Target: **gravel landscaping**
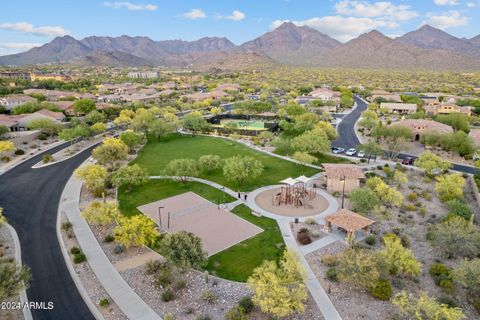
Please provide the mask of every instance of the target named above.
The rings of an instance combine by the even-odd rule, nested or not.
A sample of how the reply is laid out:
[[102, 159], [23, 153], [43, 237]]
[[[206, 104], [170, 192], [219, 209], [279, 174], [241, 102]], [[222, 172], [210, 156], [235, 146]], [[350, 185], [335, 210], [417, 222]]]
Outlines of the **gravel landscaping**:
[[[422, 204], [413, 211], [396, 208], [389, 209], [391, 218], [381, 220], [371, 216], [378, 222], [373, 225], [372, 232], [376, 237], [376, 244], [372, 246], [362, 241], [359, 245], [375, 250], [380, 250], [383, 246], [381, 242], [382, 236], [387, 233], [396, 233], [410, 244], [410, 248], [416, 257], [423, 265], [422, 274], [415, 279], [401, 278], [392, 278], [392, 283], [394, 294], [404, 289], [408, 292], [419, 294], [422, 290], [431, 296], [442, 297], [448, 296], [434, 282], [428, 272], [431, 265], [436, 262], [441, 262], [451, 267], [455, 267], [461, 259], [449, 260], [442, 258], [434, 248], [426, 239], [427, 228], [447, 215], [448, 210], [435, 194], [434, 189], [434, 182], [424, 178], [423, 173], [409, 168], [406, 172], [410, 181], [398, 190], [405, 196], [405, 203], [410, 203], [406, 196], [413, 191], [419, 194], [417, 201]], [[381, 301], [374, 298], [366, 291], [357, 289], [347, 284], [326, 279], [325, 274], [328, 267], [321, 263], [321, 257], [328, 253], [334, 255], [348, 248], [343, 242], [337, 241], [306, 256], [308, 261], [322, 285], [329, 293], [330, 298], [336, 307], [343, 319], [390, 319], [395, 312], [395, 307], [388, 301]], [[456, 293], [452, 295], [463, 310], [468, 319], [478, 319], [478, 315], [469, 304], [465, 303], [461, 289], [457, 288]], [[474, 203], [473, 194], [469, 184], [465, 185], [465, 203]], [[377, 169], [373, 171], [377, 174], [383, 176], [383, 171]], [[425, 190], [429, 196], [419, 196]], [[476, 206], [471, 206], [474, 212], [480, 209]], [[425, 208], [424, 212], [419, 208]], [[349, 204], [347, 200], [347, 209]]]
[[[0, 226], [0, 258], [5, 259], [15, 259], [15, 251], [14, 244], [12, 236], [10, 232], [6, 226]], [[20, 320], [25, 319], [23, 313], [21, 309], [6, 310], [2, 307], [0, 310], [0, 319], [11, 320]], [[10, 303], [20, 303], [20, 296], [18, 295], [9, 298], [1, 302]]]
[[[79, 277], [90, 298], [106, 320], [129, 320], [110, 297], [106, 291], [97, 279], [88, 262], [89, 261], [76, 264], [72, 262], [76, 273]], [[68, 251], [74, 247], [79, 247], [78, 243], [74, 235], [72, 230], [68, 230], [62, 229], [62, 239]], [[108, 299], [109, 305], [105, 307], [101, 307], [99, 304], [102, 299]], [[67, 222], [67, 218], [63, 212], [61, 218], [62, 223]]]

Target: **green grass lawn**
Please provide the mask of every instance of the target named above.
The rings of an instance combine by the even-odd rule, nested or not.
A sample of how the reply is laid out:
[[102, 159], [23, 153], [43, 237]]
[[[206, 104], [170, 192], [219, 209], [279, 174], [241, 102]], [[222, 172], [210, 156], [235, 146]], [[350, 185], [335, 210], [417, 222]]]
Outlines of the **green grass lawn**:
[[129, 216], [142, 213], [137, 208], [138, 206], [163, 199], [190, 191], [191, 191], [214, 203], [226, 203], [235, 201], [236, 199], [225, 193], [219, 190], [204, 184], [196, 182], [189, 182], [185, 184], [177, 181], [165, 180], [151, 180], [141, 186], [135, 188], [130, 192], [126, 194], [123, 190], [119, 190], [118, 197], [120, 210], [124, 215]]
[[220, 277], [231, 280], [245, 282], [252, 273], [255, 268], [262, 264], [263, 260], [278, 260], [282, 255], [284, 248], [284, 242], [279, 228], [276, 221], [272, 219], [264, 217], [258, 217], [251, 214], [251, 210], [243, 204], [234, 208], [232, 212], [242, 218], [258, 226], [265, 231], [251, 238], [241, 242], [229, 248], [210, 257], [206, 269], [211, 273]]
[[[219, 138], [200, 136], [195, 137], [177, 134], [169, 137], [161, 141], [154, 140], [150, 140], [140, 152], [138, 156], [133, 162], [147, 169], [150, 175], [161, 175], [164, 167], [172, 160], [182, 158], [187, 158], [198, 159], [200, 156], [209, 154], [218, 155], [223, 158], [228, 158], [237, 155], [251, 156], [262, 162], [264, 166], [264, 170], [261, 176], [253, 181], [241, 186], [239, 186], [225, 180], [222, 169], [216, 170], [209, 174], [202, 174], [201, 177], [218, 183], [234, 190], [245, 191], [250, 191], [266, 185], [276, 184], [280, 181], [288, 177], [296, 177], [302, 175], [302, 166], [289, 161], [283, 160], [251, 149], [239, 143]], [[318, 172], [318, 170], [304, 166], [303, 174], [310, 176]]]

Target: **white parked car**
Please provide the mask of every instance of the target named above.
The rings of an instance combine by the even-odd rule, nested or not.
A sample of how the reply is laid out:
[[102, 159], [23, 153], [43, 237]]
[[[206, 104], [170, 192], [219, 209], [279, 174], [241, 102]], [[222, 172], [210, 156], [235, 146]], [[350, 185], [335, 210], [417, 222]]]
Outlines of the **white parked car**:
[[357, 150], [354, 148], [349, 148], [346, 152], [345, 154], [349, 156], [354, 156], [356, 154]]
[[332, 152], [335, 154], [340, 154], [344, 152], [345, 150], [344, 148], [340, 148], [334, 147], [333, 149], [332, 147]]
[[358, 151], [357, 156], [357, 157], [362, 158], [366, 157], [365, 156], [365, 152], [363, 151]]

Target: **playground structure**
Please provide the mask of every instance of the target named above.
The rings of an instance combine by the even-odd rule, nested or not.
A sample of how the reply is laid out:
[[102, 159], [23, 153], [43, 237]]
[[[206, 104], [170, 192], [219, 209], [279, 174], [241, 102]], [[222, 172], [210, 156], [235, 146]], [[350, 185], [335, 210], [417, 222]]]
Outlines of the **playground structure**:
[[316, 198], [316, 188], [308, 186], [308, 182], [310, 179], [304, 176], [301, 176], [296, 179], [288, 178], [280, 182], [286, 185], [280, 187], [280, 191], [272, 196], [272, 206], [280, 206], [284, 205], [293, 206], [296, 208], [302, 207], [307, 208], [312, 208], [310, 202]]

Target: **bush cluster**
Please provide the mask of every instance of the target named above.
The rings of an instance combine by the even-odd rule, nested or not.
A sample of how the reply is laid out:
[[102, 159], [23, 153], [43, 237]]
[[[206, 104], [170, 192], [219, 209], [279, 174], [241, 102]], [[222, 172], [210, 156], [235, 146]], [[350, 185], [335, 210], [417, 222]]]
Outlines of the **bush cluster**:
[[368, 290], [372, 296], [380, 300], [385, 300], [383, 301], [389, 300], [392, 295], [392, 288], [391, 284], [388, 280], [384, 279], [378, 279], [370, 286], [369, 286]]
[[310, 244], [312, 241], [310, 235], [309, 230], [305, 228], [303, 228], [299, 230], [297, 234], [297, 240], [300, 244], [305, 245]]
[[448, 292], [452, 292], [455, 288], [454, 280], [453, 278], [451, 269], [447, 266], [441, 263], [434, 263], [430, 268], [429, 273], [433, 279], [436, 285], [437, 285], [445, 291]]

